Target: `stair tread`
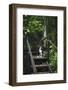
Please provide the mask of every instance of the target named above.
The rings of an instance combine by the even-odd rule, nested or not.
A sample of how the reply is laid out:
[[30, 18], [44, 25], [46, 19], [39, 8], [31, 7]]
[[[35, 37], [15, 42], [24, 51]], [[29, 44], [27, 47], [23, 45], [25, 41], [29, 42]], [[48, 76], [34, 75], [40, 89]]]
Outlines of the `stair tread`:
[[38, 64], [40, 65], [35, 65], [35, 67], [45, 67], [49, 65], [46, 64]]
[[46, 59], [46, 57], [38, 56], [33, 56], [34, 59]]
[[49, 72], [50, 71], [46, 72], [37, 72], [37, 74], [48, 74]]

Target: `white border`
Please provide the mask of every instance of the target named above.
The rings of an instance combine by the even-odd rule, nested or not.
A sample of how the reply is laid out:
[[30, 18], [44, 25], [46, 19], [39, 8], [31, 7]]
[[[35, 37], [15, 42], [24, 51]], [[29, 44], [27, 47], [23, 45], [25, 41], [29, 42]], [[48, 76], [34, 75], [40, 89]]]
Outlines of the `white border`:
[[[17, 16], [16, 14], [17, 20], [17, 36], [16, 34], [17, 42], [17, 56], [16, 54], [17, 58], [17, 68], [16, 66], [17, 70], [17, 75], [16, 79], [17, 77], [17, 82], [30, 82], [39, 81], [43, 81], [58, 80], [63, 80], [63, 71], [64, 73], [63, 69], [64, 71], [63, 66], [63, 62], [64, 64], [63, 59], [64, 55], [63, 54], [64, 50], [63, 52], [63, 31], [64, 27], [62, 26], [64, 26], [63, 15], [64, 12], [61, 10], [50, 10], [44, 9], [46, 10], [40, 9], [35, 9], [21, 8], [17, 8]], [[23, 66], [23, 15], [34, 15], [49, 16], [57, 16], [58, 18], [58, 26], [57, 30], [58, 38], [58, 73], [46, 74], [32, 75], [24, 75], [22, 74]]]

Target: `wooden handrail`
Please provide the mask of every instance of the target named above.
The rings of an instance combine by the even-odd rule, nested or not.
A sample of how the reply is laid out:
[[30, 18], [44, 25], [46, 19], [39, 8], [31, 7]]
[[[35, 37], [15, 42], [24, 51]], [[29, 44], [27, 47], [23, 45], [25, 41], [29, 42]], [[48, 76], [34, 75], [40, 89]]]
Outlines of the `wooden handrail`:
[[45, 37], [41, 39], [40, 42], [44, 40], [48, 41], [49, 43], [53, 45], [53, 46], [57, 51], [57, 48], [51, 40], [47, 39], [47, 37]]

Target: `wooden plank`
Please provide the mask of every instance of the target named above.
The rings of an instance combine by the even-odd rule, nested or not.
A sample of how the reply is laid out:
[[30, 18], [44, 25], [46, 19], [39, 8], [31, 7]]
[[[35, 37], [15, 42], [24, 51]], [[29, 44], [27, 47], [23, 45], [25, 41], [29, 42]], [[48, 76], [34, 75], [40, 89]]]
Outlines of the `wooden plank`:
[[48, 72], [39, 72], [36, 74], [49, 74], [49, 70]]
[[28, 39], [27, 40], [27, 45], [29, 52], [31, 60], [31, 63], [33, 68], [33, 72], [36, 73], [37, 73], [37, 71], [35, 65], [32, 54], [30, 46]]
[[46, 57], [34, 56], [33, 55], [33, 59], [46, 59]]
[[35, 65], [35, 67], [48, 67], [48, 65], [46, 64], [42, 64], [38, 65]]
[[51, 67], [52, 66], [47, 63], [49, 62], [46, 62], [48, 66], [50, 72], [52, 73]]

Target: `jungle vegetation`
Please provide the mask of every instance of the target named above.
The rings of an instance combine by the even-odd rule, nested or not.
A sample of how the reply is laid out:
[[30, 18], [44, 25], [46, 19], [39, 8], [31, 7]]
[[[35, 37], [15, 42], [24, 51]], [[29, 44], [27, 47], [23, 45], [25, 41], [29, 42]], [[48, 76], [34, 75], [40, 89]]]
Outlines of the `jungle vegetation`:
[[[35, 47], [36, 48], [40, 46], [40, 44], [43, 48], [43, 44], [45, 46], [44, 44], [45, 44], [47, 40], [48, 44], [48, 49], [49, 47], [48, 52], [49, 52], [48, 61], [51, 66], [52, 72], [55, 73], [57, 72], [57, 17], [53, 16], [42, 16], [28, 15], [23, 15], [23, 32], [24, 38], [26, 33], [27, 35], [28, 36], [31, 47], [31, 48]], [[44, 49], [45, 53], [46, 51], [44, 47]], [[25, 44], [24, 47], [25, 49]]]

